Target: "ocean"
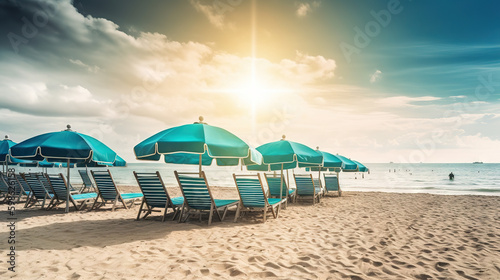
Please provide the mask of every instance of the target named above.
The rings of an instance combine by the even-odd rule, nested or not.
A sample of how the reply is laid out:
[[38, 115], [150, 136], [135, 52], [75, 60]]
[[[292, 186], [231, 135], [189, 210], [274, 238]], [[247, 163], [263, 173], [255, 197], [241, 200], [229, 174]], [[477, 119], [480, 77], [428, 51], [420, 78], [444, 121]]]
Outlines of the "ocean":
[[[500, 163], [471, 164], [473, 163], [420, 164], [374, 163], [365, 165], [370, 169], [370, 173], [340, 173], [340, 184], [343, 191], [368, 191], [410, 193], [422, 193], [452, 195], [481, 195], [500, 196]], [[127, 167], [117, 167], [109, 169], [118, 185], [125, 185], [138, 186], [131, 171], [146, 172], [160, 171], [166, 186], [177, 186], [174, 176], [173, 171], [197, 172], [198, 166], [165, 164], [161, 162], [146, 162], [142, 163], [129, 163]], [[210, 166], [203, 168], [208, 178], [210, 185], [216, 186], [235, 187], [232, 177], [232, 173], [250, 173], [238, 167], [226, 167]], [[76, 168], [71, 168], [71, 181], [76, 184], [82, 183]], [[66, 174], [66, 168], [49, 168], [47, 173], [61, 173]], [[39, 171], [41, 169], [16, 167], [17, 172]], [[303, 169], [296, 169], [292, 172], [299, 174], [308, 173]], [[454, 180], [449, 180], [448, 175], [452, 171], [455, 176]], [[289, 173], [291, 185], [294, 186], [292, 173], [291, 169]], [[313, 176], [317, 178], [318, 172], [312, 172]]]

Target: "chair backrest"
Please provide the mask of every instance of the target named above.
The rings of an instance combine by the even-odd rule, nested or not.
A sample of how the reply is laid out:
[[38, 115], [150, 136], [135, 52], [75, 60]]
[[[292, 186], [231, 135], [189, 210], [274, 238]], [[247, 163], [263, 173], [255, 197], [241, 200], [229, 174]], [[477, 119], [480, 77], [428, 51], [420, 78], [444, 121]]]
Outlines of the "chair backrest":
[[117, 189], [110, 172], [108, 171], [110, 170], [102, 171], [93, 171], [92, 169], [91, 173], [93, 177], [96, 184], [96, 186], [101, 196], [104, 200], [115, 200], [118, 194]]
[[177, 180], [182, 192], [185, 199], [186, 204], [191, 208], [201, 210], [210, 210], [212, 202], [214, 203], [204, 172], [202, 170], [201, 177], [197, 174], [199, 173], [182, 173], [175, 171], [174, 172]]
[[334, 175], [328, 175], [324, 174], [325, 188], [326, 186], [327, 191], [338, 191], [339, 189], [339, 184], [338, 177]]
[[320, 179], [313, 179], [313, 180], [315, 187], [322, 187], [322, 185]]
[[158, 171], [155, 173], [140, 173], [133, 171], [134, 175], [144, 196], [145, 201], [149, 206], [156, 207], [165, 207], [168, 202], [169, 204], [170, 198], [164, 184], [160, 174]]
[[5, 174], [1, 174], [0, 177], [0, 192], [5, 193], [5, 194], [9, 193], [9, 189], [8, 182], [6, 176], [3, 175]]
[[93, 184], [89, 175], [88, 174], [87, 170], [78, 170], [79, 173], [85, 186], [88, 188], [93, 186]]
[[52, 194], [53, 192], [52, 187], [51, 189], [50, 183], [46, 177], [44, 173], [35, 173], [43, 187], [50, 193]]
[[50, 174], [52, 175], [46, 174], [46, 178], [50, 185], [57, 199], [60, 200], [66, 201], [67, 195], [67, 185], [63, 175], [61, 174]]
[[250, 175], [240, 175], [232, 174], [235, 181], [242, 204], [246, 207], [265, 207], [267, 204], [267, 200], [260, 176], [260, 174]]
[[21, 187], [24, 194], [29, 194], [26, 192], [30, 191], [30, 188], [28, 184], [25, 180], [20, 174], [16, 174], [15, 176], [19, 186]]
[[315, 193], [315, 185], [313, 179], [312, 174], [306, 175], [300, 175], [294, 174], [294, 176], [297, 188], [297, 195], [302, 196], [313, 196]]
[[44, 187], [40, 181], [35, 173], [27, 173], [21, 174], [29, 186], [34, 196], [38, 199], [44, 199], [48, 193], [48, 192]]
[[[286, 182], [284, 176], [282, 180], [278, 177], [271, 177], [273, 176], [269, 174], [265, 174], [264, 173], [269, 190], [270, 195], [275, 197], [279, 197], [280, 195], [280, 191], [282, 192], [282, 196], [285, 197], [288, 195], [288, 190]], [[281, 181], [283, 184], [281, 189], [280, 185]]]

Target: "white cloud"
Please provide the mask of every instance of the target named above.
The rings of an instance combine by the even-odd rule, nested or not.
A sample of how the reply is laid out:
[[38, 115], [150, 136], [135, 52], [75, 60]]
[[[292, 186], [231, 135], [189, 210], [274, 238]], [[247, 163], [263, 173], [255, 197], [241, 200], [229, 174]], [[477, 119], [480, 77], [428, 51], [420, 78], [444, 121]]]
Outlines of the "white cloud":
[[430, 96], [415, 97], [401, 96], [396, 96], [392, 97], [382, 98], [375, 102], [383, 106], [390, 107], [415, 107], [419, 106], [411, 103], [418, 102], [427, 102], [439, 100], [442, 98]]
[[210, 4], [202, 4], [200, 0], [190, 0], [191, 5], [198, 11], [205, 15], [209, 21], [214, 26], [219, 29], [223, 29], [227, 28], [234, 29], [234, 24], [225, 22], [225, 14], [235, 9], [233, 7], [224, 1], [214, 1]]
[[382, 73], [380, 70], [376, 70], [370, 77], [370, 83], [375, 83], [377, 81], [381, 79]]
[[91, 72], [97, 73], [100, 69], [98, 66], [90, 66], [77, 59], [76, 60], [70, 59], [69, 60], [70, 62], [74, 64], [84, 68]]
[[461, 99], [466, 98], [468, 97], [464, 95], [461, 95], [457, 96], [450, 96], [450, 98], [455, 99]]
[[321, 2], [322, 1], [313, 1], [310, 3], [306, 2], [302, 2], [297, 4], [296, 15], [300, 18], [302, 18], [306, 16], [312, 12], [312, 11], [320, 6]]

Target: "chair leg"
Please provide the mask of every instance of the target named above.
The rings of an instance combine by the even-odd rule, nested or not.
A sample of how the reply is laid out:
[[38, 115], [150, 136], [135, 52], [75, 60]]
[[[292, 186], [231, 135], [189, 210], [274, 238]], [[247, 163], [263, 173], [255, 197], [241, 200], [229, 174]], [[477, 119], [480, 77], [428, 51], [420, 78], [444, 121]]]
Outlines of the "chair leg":
[[220, 221], [223, 221], [227, 213], [229, 206], [226, 206], [224, 209], [223, 215], [222, 218], [221, 218], [219, 213], [217, 209], [216, 210], [219, 216]]
[[143, 200], [139, 209], [138, 214], [136, 218], [136, 220], [139, 220], [140, 219], [140, 215], [142, 211], [143, 206], [145, 202], [144, 199]]
[[[214, 206], [215, 205], [211, 204], [210, 212], [209, 216], [208, 225], [211, 225], [212, 218], [214, 210], [214, 208], [213, 210]], [[217, 213], [218, 215], [218, 212]]]
[[180, 223], [182, 219], [182, 217], [184, 214], [185, 207], [185, 203], [184, 202], [181, 208], [181, 213], [180, 213], [178, 222]]
[[238, 217], [239, 219], [240, 212], [240, 210], [241, 212], [240, 207], [242, 203], [240, 202], [239, 201], [235, 216], [234, 221], [235, 222], [237, 222]]
[[175, 220], [175, 219], [180, 213], [179, 207], [176, 207], [172, 210], [174, 210], [174, 215], [172, 217], [172, 221]]
[[[167, 202], [164, 209], [164, 213], [162, 218], [162, 222], [164, 222], [167, 214], [169, 204], [168, 206], [168, 204]], [[174, 216], [175, 218], [175, 215]]]
[[266, 221], [267, 211], [268, 206], [267, 205], [264, 207], [263, 214], [263, 223], [267, 222]]

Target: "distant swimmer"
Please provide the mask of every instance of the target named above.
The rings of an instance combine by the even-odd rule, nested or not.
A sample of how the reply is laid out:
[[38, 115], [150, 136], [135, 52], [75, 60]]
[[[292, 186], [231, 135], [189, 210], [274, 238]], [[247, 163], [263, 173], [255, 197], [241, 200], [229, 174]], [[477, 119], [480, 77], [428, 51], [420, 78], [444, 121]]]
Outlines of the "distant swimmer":
[[454, 180], [454, 174], [451, 172], [449, 175], [449, 179], [452, 180]]

